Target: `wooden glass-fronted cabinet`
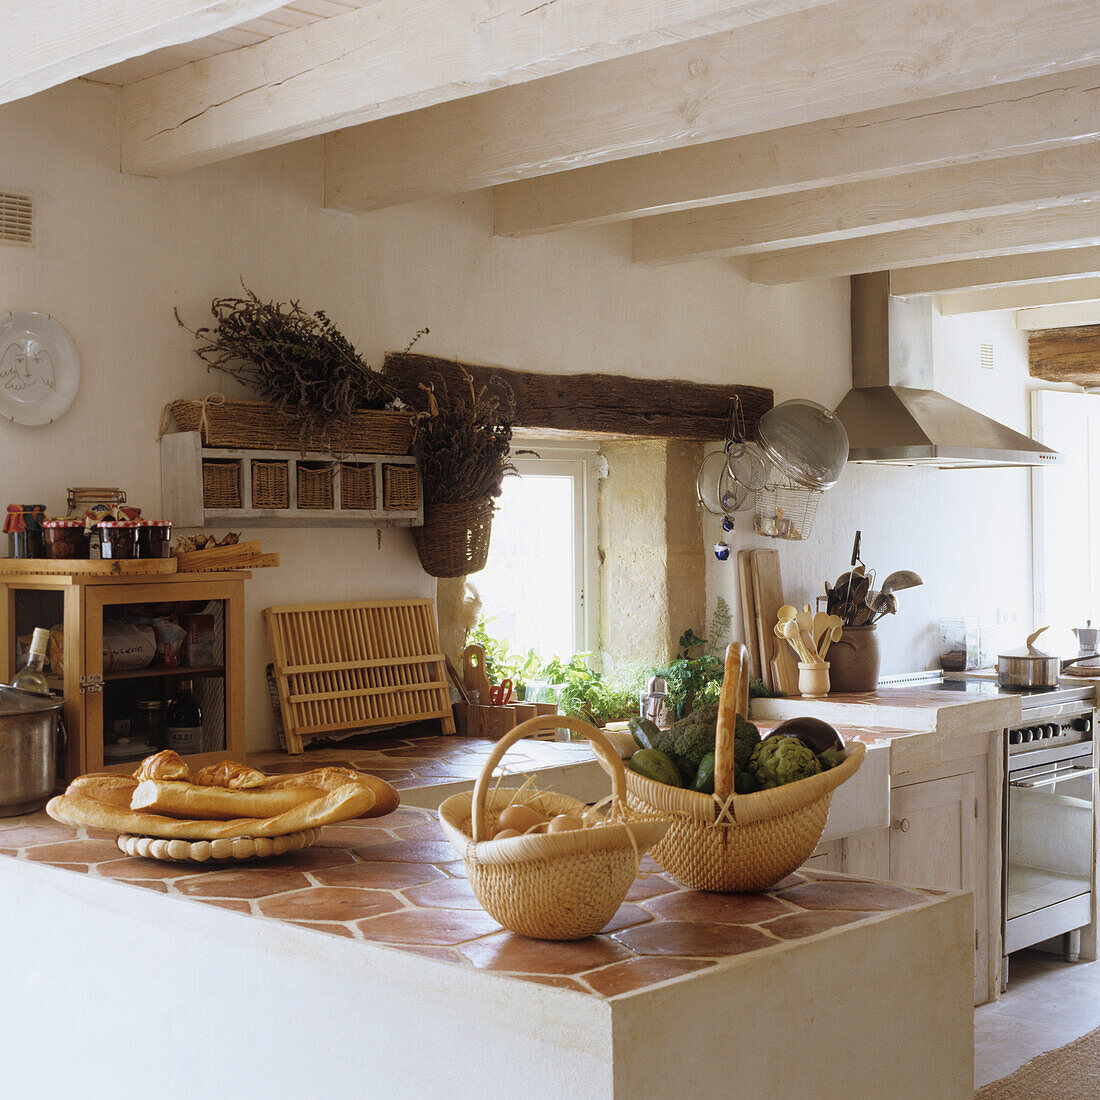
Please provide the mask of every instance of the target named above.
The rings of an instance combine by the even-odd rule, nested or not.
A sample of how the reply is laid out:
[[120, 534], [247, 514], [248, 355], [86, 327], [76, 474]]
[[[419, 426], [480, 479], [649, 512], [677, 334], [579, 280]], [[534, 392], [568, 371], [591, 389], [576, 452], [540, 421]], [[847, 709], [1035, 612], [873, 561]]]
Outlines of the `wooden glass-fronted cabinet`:
[[[248, 573], [132, 575], [60, 573], [40, 574], [0, 575], [0, 656], [8, 682], [19, 665], [18, 640], [40, 625], [51, 629], [51, 683], [65, 695], [66, 779], [91, 771], [131, 772], [145, 752], [137, 746], [164, 747], [163, 716], [181, 681], [190, 680], [203, 712], [202, 750], [186, 756], [192, 767], [228, 757], [244, 760], [244, 580]], [[210, 628], [204, 653], [190, 656], [199, 663], [174, 665], [160, 650], [146, 667], [117, 667], [140, 663], [142, 656], [127, 660], [121, 653], [126, 644], [117, 640], [121, 627], [137, 626], [134, 645], [148, 649], [149, 639], [179, 641], [170, 625], [197, 614]], [[147, 721], [155, 727], [160, 719], [159, 744], [141, 737]], [[114, 640], [104, 649], [105, 630]]]

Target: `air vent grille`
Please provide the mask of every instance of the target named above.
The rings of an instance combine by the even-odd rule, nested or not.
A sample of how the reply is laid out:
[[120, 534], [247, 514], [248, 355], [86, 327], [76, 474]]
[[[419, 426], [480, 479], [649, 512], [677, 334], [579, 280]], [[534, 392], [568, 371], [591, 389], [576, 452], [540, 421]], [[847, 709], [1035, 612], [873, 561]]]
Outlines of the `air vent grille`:
[[28, 246], [32, 244], [32, 228], [33, 206], [31, 196], [0, 190], [0, 242]]
[[980, 343], [979, 362], [980, 368], [986, 370], [994, 370], [994, 349], [992, 344], [988, 343]]

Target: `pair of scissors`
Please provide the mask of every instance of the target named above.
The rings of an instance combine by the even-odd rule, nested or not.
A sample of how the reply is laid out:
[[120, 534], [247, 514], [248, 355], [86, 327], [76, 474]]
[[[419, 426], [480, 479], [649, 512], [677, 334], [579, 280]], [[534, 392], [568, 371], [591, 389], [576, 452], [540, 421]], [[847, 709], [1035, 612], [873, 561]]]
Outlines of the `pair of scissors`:
[[513, 680], [505, 678], [500, 684], [495, 687], [491, 688], [489, 693], [491, 705], [499, 706], [507, 704], [511, 699], [513, 692]]

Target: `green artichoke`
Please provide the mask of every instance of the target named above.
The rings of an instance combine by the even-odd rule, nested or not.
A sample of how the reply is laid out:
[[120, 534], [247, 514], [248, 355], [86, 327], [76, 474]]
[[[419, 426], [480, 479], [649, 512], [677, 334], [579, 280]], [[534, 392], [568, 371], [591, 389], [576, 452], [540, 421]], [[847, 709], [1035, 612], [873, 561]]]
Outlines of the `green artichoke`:
[[773, 788], [817, 774], [823, 769], [814, 753], [804, 742], [794, 737], [773, 737], [760, 742], [753, 751], [748, 767], [749, 774], [753, 776], [761, 790]]

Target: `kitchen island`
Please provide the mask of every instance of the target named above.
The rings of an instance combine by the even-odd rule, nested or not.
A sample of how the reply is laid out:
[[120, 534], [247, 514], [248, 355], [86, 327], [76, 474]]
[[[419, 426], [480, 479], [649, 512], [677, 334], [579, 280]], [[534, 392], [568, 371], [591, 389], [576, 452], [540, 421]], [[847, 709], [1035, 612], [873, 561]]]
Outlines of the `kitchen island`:
[[[736, 896], [703, 894], [680, 887], [647, 859], [626, 901], [604, 933], [573, 943], [536, 942], [505, 932], [479, 908], [432, 811], [405, 806], [386, 818], [328, 826], [314, 848], [265, 861], [216, 868], [123, 857], [108, 834], [59, 825], [41, 814], [0, 820], [0, 936], [6, 945], [6, 1077], [14, 1095], [32, 1097], [78, 1089], [83, 1096], [117, 1095], [127, 1081], [165, 1096], [383, 1095], [401, 1097], [675, 1096], [709, 1092], [738, 1097], [862, 1096], [970, 1097], [973, 1050], [969, 979], [971, 900], [967, 894], [913, 889], [806, 868], [763, 894]], [[393, 760], [435, 760], [436, 779], [450, 780], [461, 755], [476, 759], [478, 748], [448, 737], [433, 746], [392, 745]], [[587, 752], [587, 746], [522, 747], [545, 760]], [[312, 753], [280, 764], [295, 771], [318, 761]]]

